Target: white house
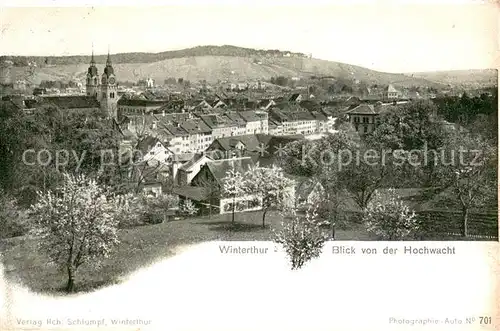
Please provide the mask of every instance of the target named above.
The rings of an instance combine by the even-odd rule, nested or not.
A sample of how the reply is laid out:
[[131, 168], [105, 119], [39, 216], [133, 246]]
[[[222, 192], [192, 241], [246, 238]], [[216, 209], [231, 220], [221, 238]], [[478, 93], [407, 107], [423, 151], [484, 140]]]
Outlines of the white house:
[[168, 163], [173, 154], [173, 152], [164, 145], [157, 137], [148, 136], [143, 139], [137, 144], [136, 151], [138, 151], [142, 154], [141, 156], [141, 160], [147, 162], [148, 164], [163, 163]]

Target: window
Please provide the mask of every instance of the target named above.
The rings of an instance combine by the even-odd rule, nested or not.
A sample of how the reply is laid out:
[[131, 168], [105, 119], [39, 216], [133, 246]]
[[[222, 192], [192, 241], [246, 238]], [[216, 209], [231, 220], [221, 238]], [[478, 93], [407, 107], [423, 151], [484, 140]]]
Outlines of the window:
[[368, 127], [366, 126], [364, 126], [364, 133], [367, 133], [368, 131]]

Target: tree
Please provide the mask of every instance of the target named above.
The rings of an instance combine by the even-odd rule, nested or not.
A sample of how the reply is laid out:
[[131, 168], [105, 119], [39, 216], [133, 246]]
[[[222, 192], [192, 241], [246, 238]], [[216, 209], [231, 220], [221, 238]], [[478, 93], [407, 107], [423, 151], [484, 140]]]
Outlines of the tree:
[[244, 174], [244, 188], [246, 193], [258, 196], [262, 204], [262, 227], [265, 228], [265, 221], [266, 213], [272, 208], [282, 209], [286, 203], [294, 198], [289, 190], [293, 188], [293, 181], [286, 177], [285, 176], [282, 169], [274, 166], [271, 168], [255, 167], [251, 169]]
[[183, 215], [192, 216], [197, 214], [198, 210], [195, 206], [191, 199], [186, 199], [180, 206], [180, 210]]
[[118, 224], [120, 228], [132, 227], [134, 226], [143, 225], [145, 221], [149, 223], [158, 223], [156, 216], [160, 215], [164, 216], [167, 211], [172, 208], [177, 206], [177, 199], [174, 195], [165, 194], [154, 196], [143, 193], [136, 194], [134, 193], [128, 193], [117, 196], [117, 216], [119, 220]]
[[42, 250], [46, 251], [50, 259], [59, 266], [66, 269], [68, 276], [66, 289], [68, 293], [74, 290], [76, 272], [83, 263], [98, 267], [101, 261], [108, 256], [114, 246], [119, 242], [117, 232], [118, 218], [116, 217], [117, 201], [108, 191], [105, 187], [99, 186], [95, 180], [83, 175], [76, 176], [70, 175], [65, 175], [65, 182], [58, 191], [39, 192], [39, 200], [31, 208], [30, 213], [35, 222], [34, 232], [40, 236], [40, 243]]
[[[314, 156], [317, 143], [309, 140], [297, 140], [286, 144], [283, 149], [283, 151], [279, 157], [279, 164], [287, 173], [300, 176], [311, 176], [314, 172], [315, 167]], [[311, 158], [303, 157], [304, 153], [307, 155], [313, 155]]]
[[0, 239], [13, 237], [23, 235], [28, 231], [28, 225], [20, 210], [17, 205], [16, 201], [13, 197], [8, 195], [4, 193], [0, 187]]
[[234, 225], [235, 217], [235, 211], [236, 197], [240, 195], [245, 192], [244, 183], [242, 174], [234, 169], [229, 169], [231, 170], [227, 171], [225, 176], [223, 179], [223, 195], [227, 196], [232, 198], [232, 222]]
[[389, 193], [385, 196], [378, 193], [363, 212], [363, 219], [368, 231], [375, 234], [384, 240], [402, 240], [412, 235], [418, 228], [418, 223], [415, 213], [402, 201], [395, 194], [393, 189], [389, 189]]
[[448, 142], [447, 152], [450, 154], [448, 159], [447, 164], [440, 164], [440, 174], [441, 182], [445, 188], [449, 189], [451, 194], [444, 199], [457, 203], [462, 212], [462, 236], [468, 237], [468, 224], [470, 211], [474, 208], [489, 207], [496, 204], [497, 200], [496, 191], [497, 193], [497, 147], [490, 145], [479, 136], [470, 134], [466, 132], [455, 132]]
[[282, 227], [279, 231], [273, 232], [273, 242], [283, 245], [286, 253], [291, 263], [291, 269], [294, 270], [300, 269], [304, 264], [314, 258], [319, 257], [325, 242], [329, 236], [323, 232], [321, 227], [326, 223], [319, 219], [316, 206], [311, 206], [306, 212], [305, 218], [297, 215], [291, 209], [289, 218], [283, 215]]
[[320, 159], [324, 160], [317, 169], [313, 177], [315, 182], [319, 182], [325, 190], [325, 201], [321, 205], [320, 211], [326, 212], [326, 216], [330, 223], [332, 238], [335, 238], [335, 228], [339, 220], [339, 210], [344, 201], [345, 189], [345, 184], [342, 180], [340, 164], [347, 164], [345, 152], [354, 150], [358, 145], [359, 141], [354, 137], [350, 131], [339, 131], [338, 133], [330, 135], [324, 138], [326, 143], [319, 150], [330, 152], [328, 158], [324, 157]]
[[391, 149], [403, 149], [405, 150], [422, 149], [426, 144], [429, 149], [435, 149], [439, 148], [443, 145], [445, 138], [440, 119], [437, 115], [438, 110], [435, 104], [427, 100], [419, 100], [402, 105], [391, 109], [386, 113], [380, 116], [380, 122], [370, 136], [370, 145], [374, 145], [377, 141], [379, 147]]
[[[42, 106], [33, 114], [13, 111], [2, 113], [0, 123], [0, 184], [7, 191], [16, 197], [21, 204], [31, 204], [36, 196], [36, 190], [55, 189], [62, 177], [60, 172], [79, 172], [99, 176], [99, 181], [108, 183], [112, 180], [119, 181], [121, 175], [116, 167], [108, 166], [102, 173], [101, 151], [110, 151], [116, 156], [119, 144], [119, 134], [110, 121], [101, 118], [97, 113], [93, 114], [72, 113], [64, 112], [53, 106]], [[49, 153], [52, 159], [43, 164], [36, 162], [36, 153], [46, 149], [45, 159]], [[56, 156], [60, 157], [57, 163]]]
[[356, 203], [362, 210], [366, 208], [376, 190], [381, 187], [391, 173], [389, 169], [393, 165], [391, 161], [384, 160], [384, 156], [379, 153], [371, 154], [374, 150], [364, 146], [360, 146], [359, 148], [352, 151], [352, 157], [349, 162], [345, 162], [339, 172], [339, 180], [342, 186], [350, 195]]

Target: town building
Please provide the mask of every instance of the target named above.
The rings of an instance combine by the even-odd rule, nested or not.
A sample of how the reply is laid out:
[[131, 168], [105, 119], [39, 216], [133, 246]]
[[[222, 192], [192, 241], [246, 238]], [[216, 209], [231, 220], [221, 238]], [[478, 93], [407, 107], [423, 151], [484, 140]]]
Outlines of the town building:
[[193, 153], [197, 153], [205, 151], [212, 142], [213, 141], [212, 130], [201, 119], [195, 118], [180, 123], [181, 128], [182, 128], [188, 133], [189, 137], [190, 151]]
[[141, 99], [121, 98], [118, 102], [118, 108], [119, 116], [121, 117], [125, 115], [133, 115], [150, 114], [159, 109], [166, 106], [169, 102], [165, 100], [157, 100]]
[[221, 114], [209, 114], [205, 115], [199, 115], [199, 117], [212, 131], [212, 135], [213, 139], [231, 136], [233, 132], [237, 131], [237, 125], [231, 121], [228, 117], [224, 116]]
[[374, 105], [368, 104], [362, 104], [346, 112], [349, 122], [352, 124], [356, 131], [362, 134], [370, 133], [374, 130], [377, 123], [377, 118], [379, 114], [377, 110]]
[[397, 99], [401, 97], [401, 92], [396, 89], [392, 84], [389, 84], [387, 88], [385, 89], [384, 90], [384, 99], [387, 100], [392, 100]]
[[287, 111], [282, 110], [278, 109], [274, 109], [270, 111], [270, 115], [275, 121], [279, 123], [283, 126], [282, 133], [283, 135], [287, 135], [300, 134], [307, 135], [317, 133], [318, 123], [317, 125], [317, 120], [310, 112], [303, 110], [297, 110], [287, 109]]
[[159, 163], [168, 163], [173, 153], [170, 149], [165, 146], [157, 137], [148, 136], [141, 140], [139, 142], [136, 147], [136, 152], [140, 152], [141, 154], [139, 157], [141, 162], [145, 162], [149, 165], [153, 166]]
[[268, 113], [264, 111], [241, 111], [237, 113], [243, 118], [246, 123], [246, 130], [245, 134], [268, 134]]

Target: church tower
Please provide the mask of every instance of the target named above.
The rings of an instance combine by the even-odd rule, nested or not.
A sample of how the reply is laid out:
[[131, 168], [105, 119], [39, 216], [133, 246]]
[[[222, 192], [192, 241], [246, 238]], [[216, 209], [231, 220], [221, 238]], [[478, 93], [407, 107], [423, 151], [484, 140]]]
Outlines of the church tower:
[[111, 118], [117, 119], [117, 107], [118, 97], [117, 90], [116, 79], [112, 65], [110, 55], [108, 50], [108, 55], [105, 68], [101, 80], [101, 94], [100, 103], [101, 109], [104, 115]]
[[92, 49], [92, 55], [90, 65], [88, 69], [86, 83], [86, 92], [87, 96], [92, 96], [98, 98], [99, 98], [98, 91], [99, 93], [99, 79], [98, 72], [95, 61], [94, 57], [94, 53]]

